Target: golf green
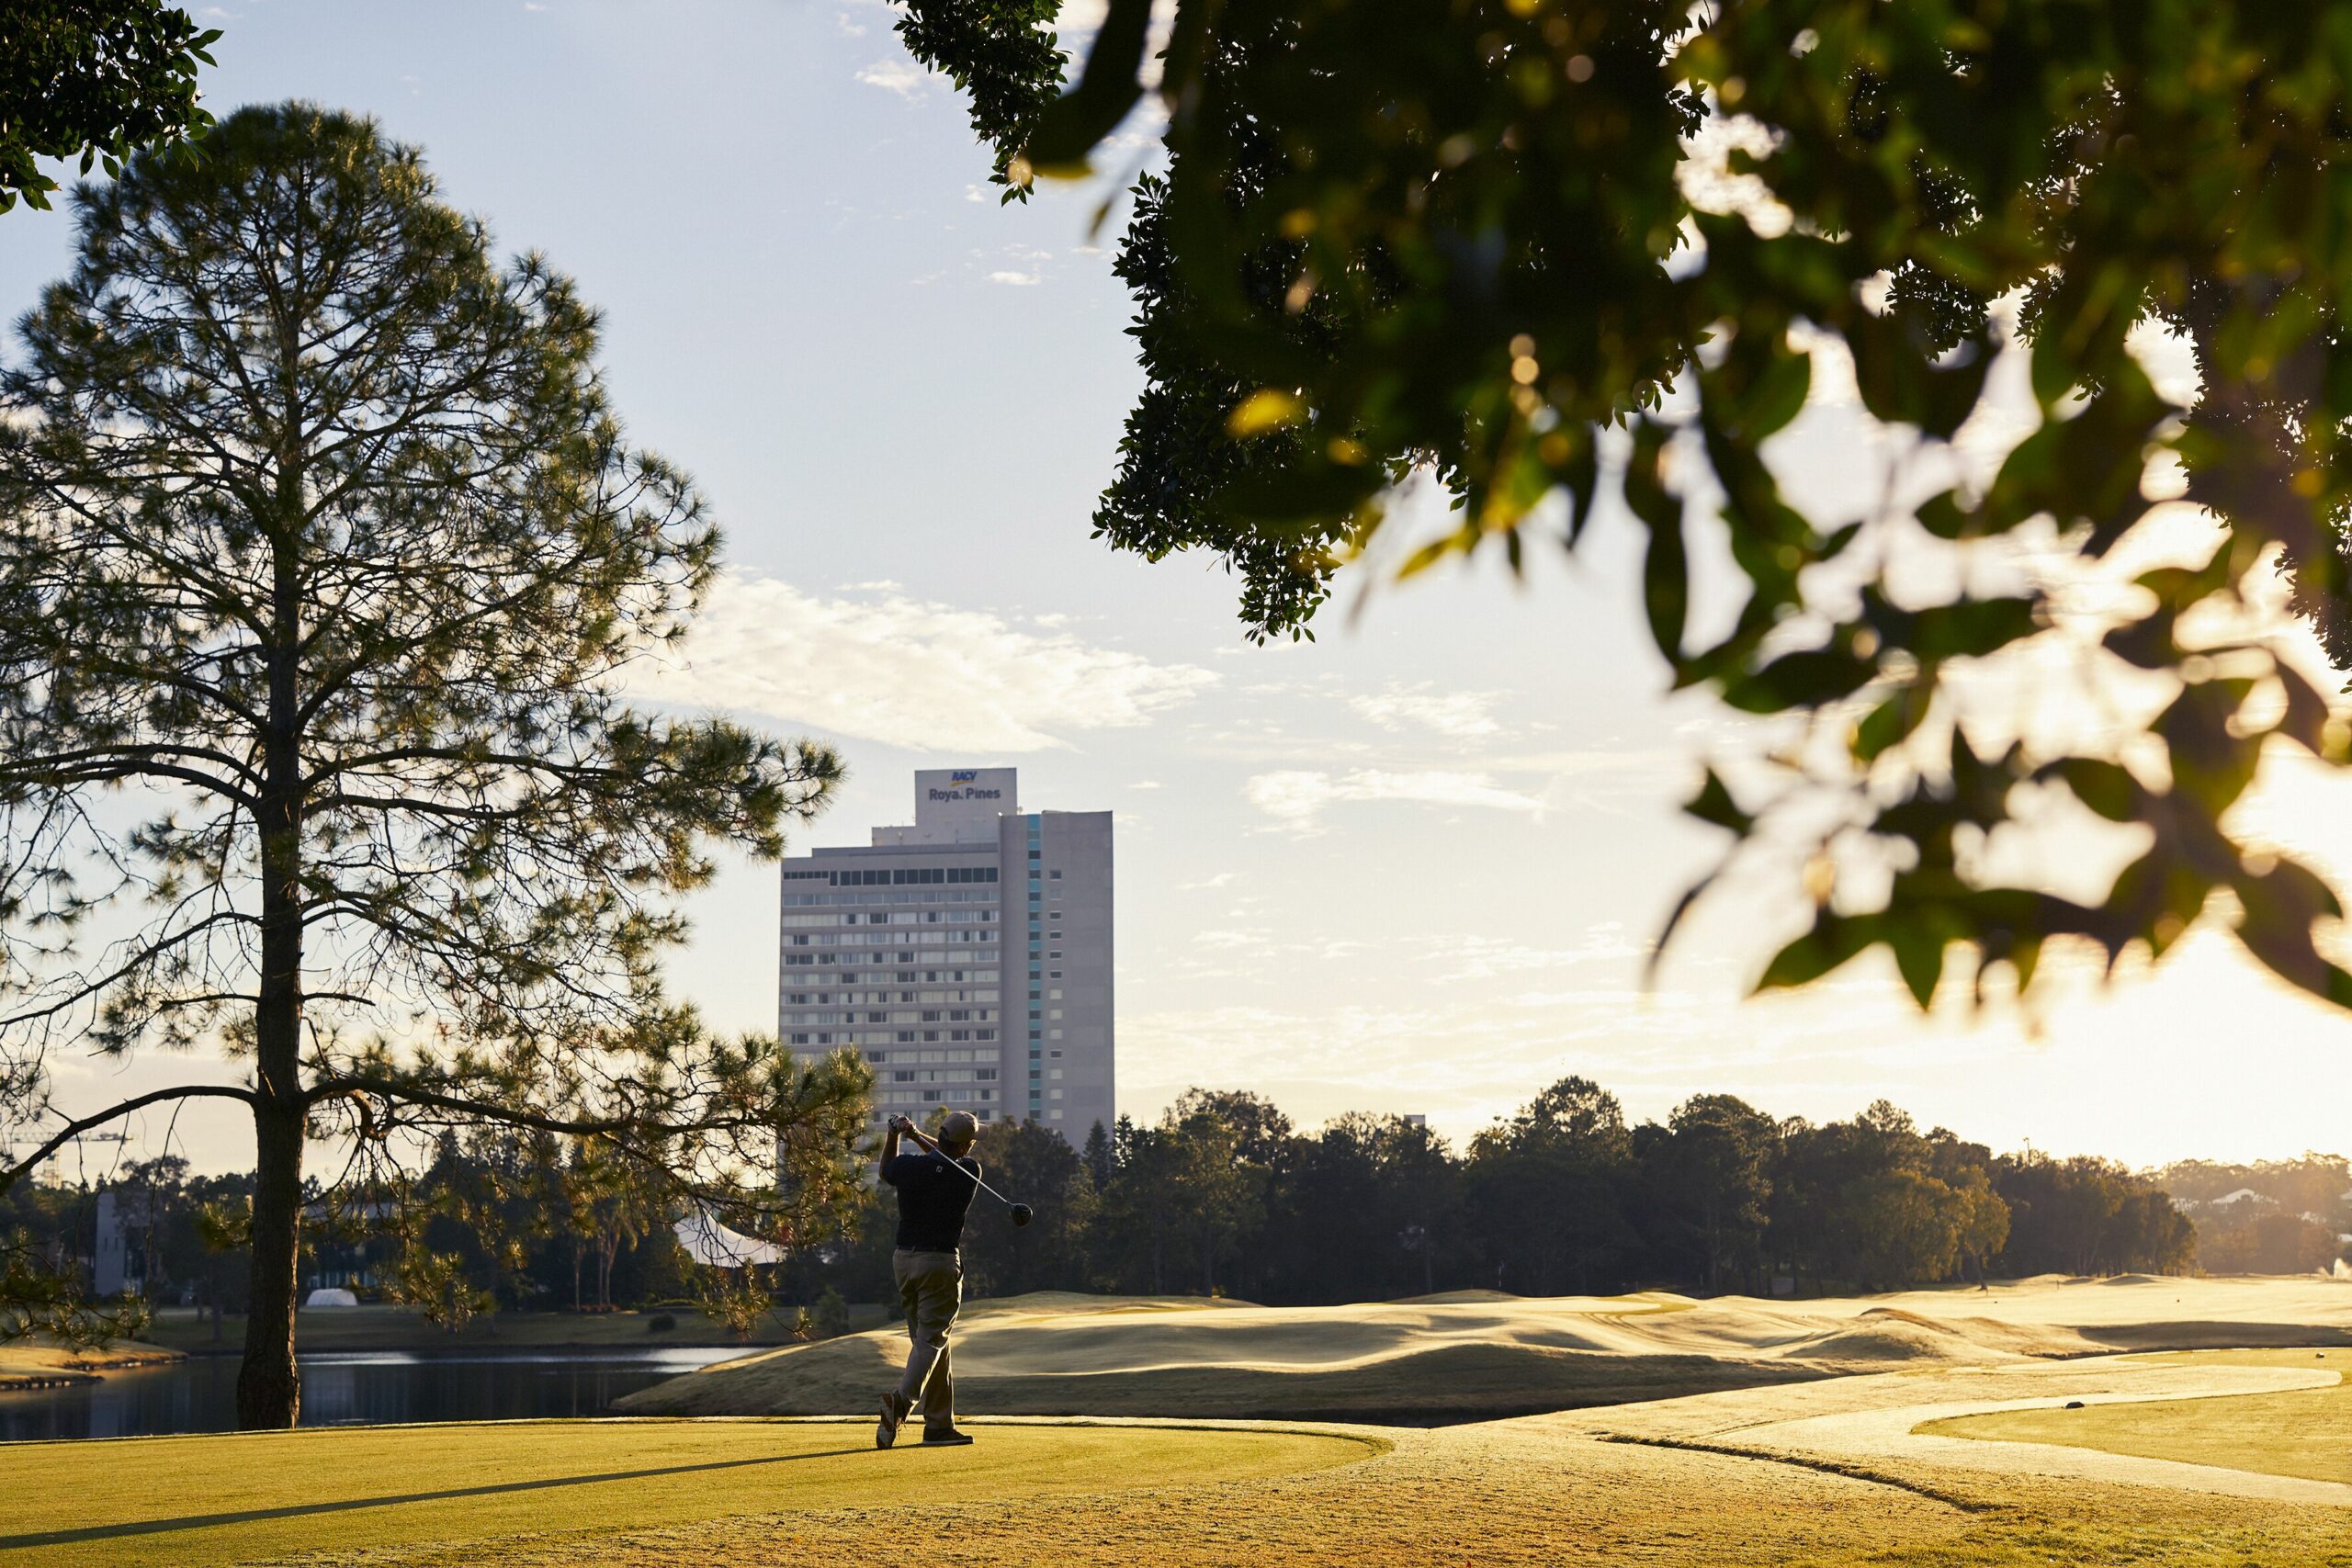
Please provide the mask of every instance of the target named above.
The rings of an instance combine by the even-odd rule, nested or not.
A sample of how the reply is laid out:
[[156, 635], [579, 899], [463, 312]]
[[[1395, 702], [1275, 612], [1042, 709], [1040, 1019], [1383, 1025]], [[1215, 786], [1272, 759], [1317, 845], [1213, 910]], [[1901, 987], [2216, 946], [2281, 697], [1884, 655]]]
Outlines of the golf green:
[[[1944, 1419], [1920, 1428], [1940, 1436], [2093, 1449], [2108, 1452], [2328, 1482], [2352, 1483], [2352, 1384], [2340, 1381], [2333, 1387], [2264, 1393], [2025, 1409]], [[2340, 1371], [2352, 1367], [2352, 1352], [2337, 1349], [2271, 1349], [2151, 1357], [2151, 1362], [2271, 1365]]]
[[1290, 1431], [977, 1423], [971, 1448], [875, 1451], [870, 1422], [727, 1419], [519, 1423], [359, 1428], [12, 1446], [0, 1450], [0, 1563], [208, 1566], [311, 1551], [345, 1551], [431, 1541], [484, 1541], [543, 1532], [634, 1530], [741, 1516], [1186, 1485], [1325, 1469], [1380, 1452], [1373, 1440]]

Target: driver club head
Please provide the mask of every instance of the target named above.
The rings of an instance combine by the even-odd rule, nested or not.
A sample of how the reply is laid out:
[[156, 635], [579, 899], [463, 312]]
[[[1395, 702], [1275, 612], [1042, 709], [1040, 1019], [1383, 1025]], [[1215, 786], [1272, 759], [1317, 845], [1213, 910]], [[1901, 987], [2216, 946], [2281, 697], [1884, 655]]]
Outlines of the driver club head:
[[1034, 1210], [1026, 1203], [1016, 1203], [1011, 1206], [1010, 1216], [1012, 1224], [1017, 1227], [1029, 1225], [1034, 1216]]

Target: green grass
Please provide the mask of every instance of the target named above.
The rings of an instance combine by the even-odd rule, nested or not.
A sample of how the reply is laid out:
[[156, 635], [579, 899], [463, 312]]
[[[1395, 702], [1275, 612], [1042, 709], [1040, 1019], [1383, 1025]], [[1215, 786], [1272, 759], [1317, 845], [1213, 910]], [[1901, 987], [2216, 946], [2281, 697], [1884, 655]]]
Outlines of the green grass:
[[[299, 1313], [297, 1344], [303, 1350], [404, 1349], [423, 1351], [458, 1346], [473, 1348], [570, 1347], [594, 1348], [655, 1348], [665, 1344], [723, 1345], [737, 1342], [731, 1333], [691, 1309], [666, 1309], [677, 1326], [659, 1333], [649, 1327], [655, 1311], [601, 1314], [503, 1313], [475, 1319], [456, 1335], [427, 1323], [416, 1309], [386, 1304], [346, 1308], [316, 1308]], [[216, 1342], [209, 1314], [192, 1308], [160, 1311], [144, 1340], [162, 1347], [199, 1353], [219, 1349], [232, 1353], [242, 1345], [245, 1323], [242, 1315], [224, 1315], [220, 1337]], [[754, 1347], [789, 1341], [789, 1313], [764, 1320], [745, 1343]], [[853, 1308], [853, 1326], [861, 1329], [877, 1326], [885, 1320], [880, 1307]]]
[[[2082, 1409], [2041, 1408], [1958, 1417], [1929, 1424], [1921, 1429], [1944, 1436], [2074, 1447], [2300, 1478], [2352, 1483], [2352, 1382], [2328, 1388], [2195, 1399], [2087, 1405]], [[2191, 1354], [2155, 1359], [2352, 1371], [2352, 1353], [2340, 1349], [2264, 1350]]]
[[1366, 1440], [1290, 1432], [977, 1425], [970, 1449], [874, 1450], [870, 1422], [645, 1421], [406, 1427], [12, 1446], [0, 1454], [0, 1562], [198, 1568], [299, 1552], [348, 1552], [435, 1542], [472, 1542], [466, 1555], [530, 1533], [635, 1530], [695, 1526], [737, 1516], [967, 1501], [1192, 1483], [1317, 1470], [1376, 1453]]

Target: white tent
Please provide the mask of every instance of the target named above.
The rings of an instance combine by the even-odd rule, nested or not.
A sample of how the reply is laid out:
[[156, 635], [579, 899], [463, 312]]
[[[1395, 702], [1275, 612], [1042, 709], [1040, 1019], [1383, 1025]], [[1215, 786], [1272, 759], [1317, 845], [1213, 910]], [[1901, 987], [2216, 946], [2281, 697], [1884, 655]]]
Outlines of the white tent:
[[784, 1253], [775, 1245], [741, 1235], [717, 1222], [707, 1211], [695, 1210], [674, 1225], [679, 1244], [699, 1263], [707, 1267], [737, 1268], [753, 1264], [771, 1264], [780, 1261]]

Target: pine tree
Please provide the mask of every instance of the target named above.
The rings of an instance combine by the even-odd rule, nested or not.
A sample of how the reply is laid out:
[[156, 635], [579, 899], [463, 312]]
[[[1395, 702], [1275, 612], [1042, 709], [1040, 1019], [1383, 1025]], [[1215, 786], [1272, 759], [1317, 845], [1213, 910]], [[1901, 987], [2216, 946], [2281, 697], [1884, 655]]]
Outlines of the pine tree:
[[1115, 1161], [1111, 1139], [1102, 1122], [1098, 1119], [1092, 1125], [1083, 1146], [1082, 1161], [1094, 1190], [1099, 1193], [1107, 1190], [1115, 1172]]
[[[0, 1188], [89, 1128], [147, 1105], [213, 1096], [248, 1106], [257, 1139], [250, 1319], [237, 1399], [243, 1426], [290, 1426], [299, 1409], [293, 1312], [306, 1145], [322, 1133], [371, 1156], [440, 1129], [494, 1124], [583, 1138], [667, 1190], [740, 1205], [753, 1171], [786, 1165], [790, 1224], [815, 1229], [845, 1200], [864, 1075], [845, 1059], [800, 1071], [772, 1041], [719, 1042], [662, 989], [659, 958], [684, 931], [674, 900], [711, 876], [710, 844], [778, 856], [786, 822], [817, 813], [842, 771], [829, 749], [631, 711], [619, 691], [627, 668], [679, 637], [715, 570], [719, 539], [686, 475], [626, 443], [594, 364], [599, 318], [541, 257], [498, 265], [482, 225], [442, 203], [416, 150], [387, 141], [372, 123], [299, 104], [243, 110], [215, 130], [200, 162], [141, 153], [115, 183], [78, 188], [78, 263], [23, 321], [24, 360], [0, 374], [0, 1124], [27, 1123], [38, 1146]], [[217, 1044], [251, 1065], [244, 1083], [183, 1081], [56, 1127], [45, 1066], [55, 1050], [184, 1050]]]

